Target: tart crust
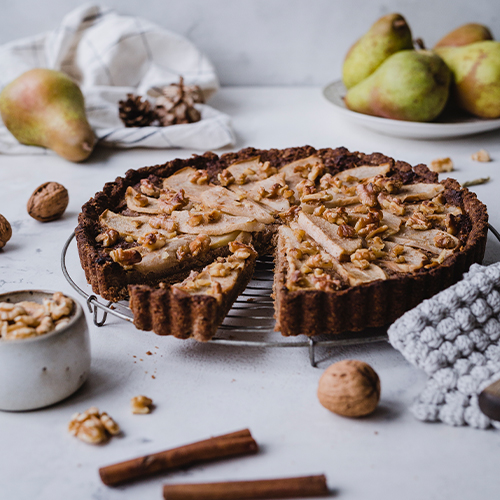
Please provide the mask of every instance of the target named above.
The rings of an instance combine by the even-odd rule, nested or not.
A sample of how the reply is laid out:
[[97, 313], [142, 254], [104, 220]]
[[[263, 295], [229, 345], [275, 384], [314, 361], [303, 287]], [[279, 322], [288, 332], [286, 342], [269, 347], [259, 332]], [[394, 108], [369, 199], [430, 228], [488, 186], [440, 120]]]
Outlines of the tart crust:
[[[95, 240], [100, 231], [99, 216], [106, 210], [118, 211], [127, 209], [124, 201], [127, 188], [137, 186], [141, 180], [152, 177], [165, 178], [186, 167], [207, 171], [210, 183], [221, 184], [219, 175], [234, 163], [258, 157], [275, 169], [313, 156], [321, 159], [328, 174], [335, 175], [342, 171], [364, 165], [389, 165], [392, 179], [407, 185], [419, 183], [437, 183], [437, 175], [424, 165], [411, 166], [378, 153], [368, 155], [343, 148], [317, 150], [309, 146], [295, 148], [263, 150], [248, 148], [219, 157], [211, 152], [184, 160], [177, 159], [165, 164], [128, 171], [125, 176], [105, 185], [103, 190], [83, 206], [76, 235], [81, 263], [93, 291], [108, 300], [117, 301], [130, 297], [136, 326], [142, 329], [151, 329], [160, 334], [173, 334], [178, 337], [194, 336], [201, 340], [207, 340], [215, 331], [239, 293], [245, 288], [241, 285], [251, 274], [246, 275], [222, 304], [214, 309], [210, 297], [195, 295], [188, 298], [174, 298], [170, 285], [186, 278], [191, 270], [200, 270], [218, 257], [226, 257], [229, 253], [227, 246], [210, 250], [202, 255], [179, 263], [175, 268], [163, 273], [139, 273], [133, 269], [123, 270]], [[472, 263], [481, 262], [484, 255], [488, 224], [487, 208], [470, 192], [451, 178], [441, 182], [446, 200], [464, 211], [457, 236], [460, 241], [460, 249], [448, 256], [441, 264], [404, 274], [392, 274], [386, 279], [343, 288], [336, 290], [290, 289], [286, 285], [288, 263], [281, 249], [275, 250], [277, 228], [284, 220], [276, 216], [276, 224], [266, 224], [264, 231], [251, 234], [251, 243], [259, 255], [274, 253], [276, 264], [274, 286], [276, 317], [276, 329], [287, 335], [337, 333], [381, 326], [391, 323], [409, 309], [459, 280]]]

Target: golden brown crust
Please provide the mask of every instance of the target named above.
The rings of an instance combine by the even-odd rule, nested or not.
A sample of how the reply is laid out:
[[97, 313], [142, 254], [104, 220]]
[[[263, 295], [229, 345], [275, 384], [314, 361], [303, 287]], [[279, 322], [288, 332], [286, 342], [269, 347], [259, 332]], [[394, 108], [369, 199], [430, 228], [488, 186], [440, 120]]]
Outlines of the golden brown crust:
[[[205, 340], [210, 336], [199, 332], [214, 332], [213, 327], [224, 319], [212, 307], [210, 297], [200, 297], [187, 302], [180, 297], [173, 298], [170, 287], [156, 288], [159, 282], [173, 283], [186, 277], [190, 269], [200, 269], [218, 256], [227, 255], [227, 247], [208, 252], [201, 258], [189, 260], [163, 275], [148, 276], [132, 271], [127, 271], [111, 260], [95, 240], [99, 230], [99, 215], [106, 209], [119, 211], [125, 208], [123, 200], [126, 189], [151, 176], [166, 177], [187, 166], [207, 170], [211, 182], [218, 184], [217, 174], [233, 162], [259, 156], [263, 162], [269, 161], [272, 166], [278, 167], [314, 154], [322, 159], [327, 172], [333, 175], [343, 170], [362, 165], [390, 164], [392, 177], [408, 184], [420, 182], [435, 183], [438, 176], [423, 165], [412, 166], [377, 153], [368, 155], [343, 148], [317, 150], [309, 146], [296, 148], [263, 150], [247, 148], [235, 153], [228, 153], [219, 157], [211, 152], [184, 160], [177, 160], [161, 165], [128, 171], [125, 176], [105, 185], [103, 190], [83, 206], [76, 235], [82, 266], [94, 292], [109, 300], [116, 301], [127, 297], [129, 288], [136, 326], [162, 334], [172, 334], [181, 338], [192, 336]], [[388, 324], [418, 303], [459, 280], [472, 263], [481, 262], [485, 249], [488, 217], [485, 206], [477, 200], [476, 195], [461, 187], [455, 180], [447, 179], [443, 183], [447, 200], [463, 209], [466, 215], [462, 218], [458, 237], [462, 243], [461, 251], [453, 254], [439, 266], [405, 275], [392, 276], [388, 279], [334, 291], [306, 290], [290, 291], [285, 286], [286, 264], [279, 254], [275, 256], [276, 266], [274, 289], [276, 301], [276, 329], [287, 335], [330, 333], [361, 330], [366, 328]], [[270, 224], [263, 233], [254, 234], [252, 243], [260, 255], [270, 253], [273, 247], [272, 240], [277, 228]], [[229, 310], [226, 304], [221, 310]]]

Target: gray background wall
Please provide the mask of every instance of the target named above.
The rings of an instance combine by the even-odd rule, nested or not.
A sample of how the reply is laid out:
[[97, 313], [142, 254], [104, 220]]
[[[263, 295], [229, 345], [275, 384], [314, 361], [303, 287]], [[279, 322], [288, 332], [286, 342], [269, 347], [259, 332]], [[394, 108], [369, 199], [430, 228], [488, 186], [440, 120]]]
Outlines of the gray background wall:
[[[339, 77], [343, 58], [350, 45], [369, 28], [378, 17], [391, 12], [398, 12], [405, 16], [415, 37], [422, 37], [428, 46], [432, 46], [445, 33], [466, 22], [479, 22], [489, 26], [496, 38], [500, 39], [500, 0], [333, 0], [105, 0], [103, 4], [114, 8], [121, 13], [143, 17], [187, 37], [205, 52], [215, 65], [223, 85], [323, 85]], [[18, 38], [32, 35], [55, 28], [66, 13], [85, 2], [78, 0], [1, 0], [0, 31], [0, 44]]]

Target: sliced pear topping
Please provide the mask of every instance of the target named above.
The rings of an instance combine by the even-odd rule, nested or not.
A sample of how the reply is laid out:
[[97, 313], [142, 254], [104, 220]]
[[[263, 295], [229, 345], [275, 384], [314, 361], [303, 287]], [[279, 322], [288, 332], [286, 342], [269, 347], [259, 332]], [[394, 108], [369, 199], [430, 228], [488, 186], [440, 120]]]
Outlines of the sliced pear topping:
[[337, 224], [331, 223], [320, 217], [302, 212], [300, 212], [297, 221], [298, 225], [329, 253], [334, 257], [340, 260], [344, 260], [358, 249], [362, 248], [362, 242], [361, 238], [344, 238], [340, 236], [338, 232], [339, 228]]
[[234, 216], [222, 213], [216, 221], [207, 223], [204, 219], [204, 215], [202, 212], [186, 211], [173, 211], [170, 217], [176, 222], [181, 233], [193, 234], [220, 235], [229, 233], [237, 230], [241, 231], [254, 232], [264, 231], [265, 225], [249, 217]]
[[369, 179], [378, 175], [385, 176], [389, 172], [391, 168], [390, 164], [386, 163], [378, 166], [361, 166], [350, 169], [345, 170], [335, 175], [335, 178], [343, 182], [345, 182], [352, 178], [359, 180]]
[[197, 174], [198, 170], [191, 167], [185, 167], [162, 181], [164, 189], [168, 189], [177, 192], [181, 189], [183, 189], [187, 197], [193, 202], [201, 202], [201, 194], [207, 189], [206, 185], [190, 182], [193, 175]]
[[394, 197], [403, 201], [409, 201], [428, 200], [433, 198], [444, 191], [444, 186], [440, 184], [415, 183], [417, 184], [403, 185], [398, 193], [393, 195]]
[[[450, 249], [458, 246], [459, 240], [455, 237], [445, 232], [438, 229], [431, 229], [424, 231], [415, 230], [407, 227], [404, 227], [399, 233], [390, 237], [390, 240], [396, 243], [424, 250], [434, 254], [439, 255], [444, 248]], [[446, 247], [442, 246], [438, 246], [440, 241], [446, 242]]]
[[148, 223], [150, 217], [146, 216], [129, 217], [118, 214], [106, 209], [99, 218], [101, 225], [118, 232], [121, 237], [132, 236], [136, 240], [140, 237], [152, 232], [153, 232], [153, 228]]
[[360, 269], [359, 267], [352, 263], [347, 262], [345, 263], [341, 263], [341, 265], [347, 274], [348, 279], [350, 286], [356, 286], [361, 284], [370, 282], [378, 280], [383, 280], [387, 279], [387, 276], [383, 270], [378, 266], [372, 263], [370, 263], [368, 267], [364, 269]]
[[157, 214], [161, 212], [160, 203], [161, 203], [159, 199], [147, 196], [135, 190], [131, 187], [128, 187], [125, 194], [125, 200], [128, 208], [138, 213]]
[[299, 194], [296, 188], [299, 183], [305, 179], [309, 179], [309, 176], [314, 177], [313, 181], [319, 177], [319, 173], [324, 169], [323, 161], [318, 157], [314, 155], [298, 160], [283, 166], [278, 171], [285, 174], [285, 180], [288, 186], [294, 193], [296, 199], [299, 200]]
[[230, 165], [226, 170], [233, 175], [235, 184], [239, 185], [243, 185], [249, 182], [253, 182], [267, 178], [272, 173], [276, 172], [276, 170], [269, 167], [269, 163], [262, 163], [259, 157], [254, 157], [249, 159], [238, 161]]
[[230, 186], [231, 190], [237, 193], [244, 192], [251, 199], [265, 206], [273, 213], [284, 212], [290, 208], [290, 204], [287, 198], [283, 196], [288, 189], [283, 172], [255, 182], [251, 182], [241, 185], [234, 184]]
[[428, 263], [428, 259], [425, 254], [409, 246], [403, 246], [393, 242], [387, 241], [385, 243], [385, 248], [388, 252], [388, 258], [381, 261], [380, 265], [395, 272], [402, 273], [411, 273], [421, 268]]
[[220, 186], [215, 186], [207, 189], [201, 194], [201, 200], [203, 204], [209, 207], [218, 209], [231, 215], [240, 216], [252, 217], [259, 222], [269, 224], [275, 222], [274, 217], [257, 203], [249, 199], [239, 199], [240, 197], [230, 190]]

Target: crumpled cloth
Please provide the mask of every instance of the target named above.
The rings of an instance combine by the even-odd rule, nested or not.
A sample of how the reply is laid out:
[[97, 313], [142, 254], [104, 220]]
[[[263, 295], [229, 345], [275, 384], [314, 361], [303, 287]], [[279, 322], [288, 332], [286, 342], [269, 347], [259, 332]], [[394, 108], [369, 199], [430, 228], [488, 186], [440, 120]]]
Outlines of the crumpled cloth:
[[[44, 67], [65, 72], [78, 83], [84, 95], [88, 120], [101, 143], [111, 147], [122, 148], [144, 147], [151, 148], [186, 148], [203, 150], [214, 149], [235, 143], [230, 117], [205, 104], [195, 104], [202, 117], [199, 122], [162, 127], [125, 128], [118, 115], [118, 101], [126, 99], [127, 93], [138, 94], [142, 96], [153, 95], [156, 88], [179, 82], [179, 77], [183, 75], [185, 84], [194, 84], [200, 86], [206, 99], [220, 88], [216, 73], [210, 61], [189, 41], [148, 21], [135, 17], [120, 15], [108, 8], [86, 4], [69, 13], [56, 30], [32, 37], [10, 42], [0, 47], [0, 89], [31, 68]], [[47, 149], [20, 144], [0, 121], [0, 153], [13, 154], [47, 154]]]
[[410, 409], [416, 418], [426, 421], [440, 421], [453, 426], [468, 425], [475, 428], [486, 429], [490, 427], [500, 428], [500, 422], [491, 420], [479, 410], [478, 395], [487, 386], [500, 378], [500, 262], [489, 266], [473, 265], [461, 281], [422, 303], [399, 318], [388, 330], [389, 341], [412, 364], [424, 370], [430, 376], [425, 387]]

